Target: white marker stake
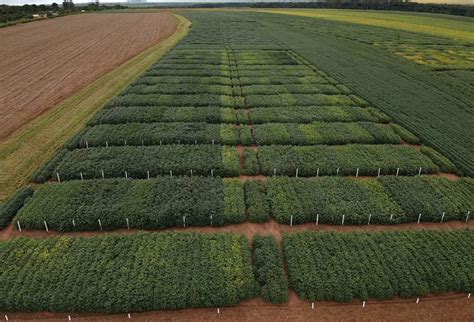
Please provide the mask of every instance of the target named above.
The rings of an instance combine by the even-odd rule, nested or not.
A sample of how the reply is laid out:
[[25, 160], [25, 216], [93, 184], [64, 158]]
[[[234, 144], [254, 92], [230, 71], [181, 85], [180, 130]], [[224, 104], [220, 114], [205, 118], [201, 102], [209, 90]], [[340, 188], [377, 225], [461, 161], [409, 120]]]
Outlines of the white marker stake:
[[105, 175], [103, 170], [101, 170], [101, 174], [103, 179], [105, 179]]
[[109, 147], [108, 142], [107, 140], [106, 142], [106, 148], [108, 148]]
[[291, 215], [290, 218], [290, 226], [292, 226], [293, 222], [293, 215]]
[[314, 302], [312, 302], [312, 308], [314, 311]]
[[211, 176], [214, 177], [214, 171], [215, 170], [211, 169]]
[[130, 229], [129, 224], [129, 220], [130, 219], [126, 218], [127, 229]]
[[400, 168], [397, 168], [396, 175], [397, 178], [399, 176], [399, 172]]
[[214, 145], [215, 140], [213, 138], [212, 141], [212, 145]]
[[339, 174], [339, 170], [341, 169], [337, 168], [336, 175], [337, 177]]
[[380, 177], [381, 169], [379, 166], [378, 171], [377, 177]]
[[186, 223], [185, 216], [183, 216], [183, 228], [187, 227], [186, 226]]
[[319, 168], [317, 168], [317, 171], [316, 176], [319, 177]]
[[368, 225], [370, 225], [370, 221], [371, 221], [372, 214], [369, 214]]
[[393, 218], [393, 214], [390, 215], [390, 219], [392, 222]]
[[194, 144], [197, 145], [197, 140], [196, 141], [195, 139]]
[[421, 166], [419, 169], [418, 176], [421, 176], [422, 168]]
[[125, 173], [125, 178], [128, 179], [128, 174], [126, 170]]
[[124, 145], [126, 146], [127, 145], [127, 141], [125, 139], [124, 141]]
[[56, 173], [57, 177], [57, 181], [60, 183], [61, 183], [60, 176], [58, 172]]
[[150, 173], [151, 172], [147, 171], [147, 179], [150, 179]]
[[170, 178], [172, 178], [173, 174], [172, 175], [172, 170], [169, 171], [170, 175]]
[[131, 319], [131, 315], [132, 314], [128, 313], [128, 319]]
[[22, 231], [21, 226], [19, 221], [17, 221], [18, 230], [21, 232]]
[[217, 314], [220, 314], [220, 308], [217, 308]]
[[49, 232], [48, 226], [45, 220], [44, 223], [44, 224], [46, 232]]
[[362, 307], [365, 308], [366, 304], [366, 301], [363, 301]]
[[86, 142], [86, 147], [88, 150], [89, 147], [87, 139], [85, 142]]
[[81, 180], [84, 180], [83, 175], [82, 171], [81, 173], [80, 171], [80, 176]]
[[421, 212], [418, 217], [417, 224], [419, 224], [421, 219], [421, 214], [422, 216]]
[[443, 222], [445, 216], [445, 212], [443, 212], [442, 215], [440, 223], [444, 223]]
[[144, 146], [144, 140], [141, 140], [142, 146]]
[[3, 315], [5, 316], [5, 320], [8, 321], [9, 319], [7, 315]]
[[345, 217], [345, 215], [343, 215], [342, 218], [342, 225], [344, 225]]
[[359, 173], [359, 168], [357, 168], [356, 171], [356, 177], [358, 177]]
[[211, 213], [210, 218], [210, 224], [212, 227], [213, 223], [213, 216]]
[[99, 227], [100, 225], [100, 229], [102, 232], [102, 226], [101, 221], [102, 220], [98, 219]]
[[76, 225], [75, 226], [75, 222], [73, 218], [72, 222], [74, 229]]
[[420, 298], [417, 298], [416, 303], [417, 305], [419, 302]]
[[319, 214], [317, 214], [316, 221], [316, 225], [320, 224], [319, 223]]
[[72, 320], [70, 315], [68, 315], [68, 320], [71, 321]]
[[470, 217], [470, 211], [468, 211], [465, 222], [467, 223]]
[[298, 178], [298, 174], [299, 170], [297, 167], [296, 172], [296, 176], [294, 177]]
[[275, 178], [276, 174], [276, 168], [274, 168], [273, 175]]
[[467, 297], [470, 298], [471, 297], [471, 293], [469, 293]]

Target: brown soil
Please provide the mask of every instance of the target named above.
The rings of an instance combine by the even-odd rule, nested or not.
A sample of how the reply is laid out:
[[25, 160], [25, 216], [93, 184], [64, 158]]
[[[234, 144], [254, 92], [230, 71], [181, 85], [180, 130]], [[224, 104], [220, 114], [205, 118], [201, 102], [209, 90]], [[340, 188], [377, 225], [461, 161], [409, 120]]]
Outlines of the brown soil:
[[245, 162], [244, 153], [245, 149], [244, 146], [240, 145], [236, 145], [236, 149], [239, 156], [240, 166], [240, 172], [242, 172], [244, 170], [245, 166]]
[[[264, 302], [260, 297], [243, 302], [235, 307], [219, 308], [220, 314], [217, 313], [217, 308], [210, 308], [175, 310], [168, 310], [139, 313], [131, 313], [129, 320], [127, 314], [96, 315], [88, 314], [70, 314], [72, 321], [273, 321], [408, 321], [471, 321], [474, 316], [473, 298], [468, 299], [466, 295], [453, 293], [440, 295], [429, 295], [421, 298], [417, 305], [415, 299], [396, 299], [381, 301], [367, 301], [364, 309], [360, 300], [344, 304], [329, 302], [315, 302], [314, 310], [311, 303], [300, 299], [293, 291], [287, 304], [275, 305]], [[12, 313], [8, 315], [10, 321], [36, 321], [40, 320], [55, 321], [68, 321], [68, 313], [55, 313], [42, 312], [38, 313]]]
[[449, 180], [455, 181], [460, 179], [461, 177], [459, 175], [450, 173], [436, 173], [438, 174], [434, 174], [434, 176], [438, 176], [440, 177], [447, 178]]
[[0, 240], [6, 240], [23, 236], [34, 238], [48, 238], [54, 236], [65, 236], [76, 237], [81, 236], [85, 237], [96, 236], [107, 234], [123, 234], [134, 233], [142, 231], [155, 232], [165, 232], [169, 231], [186, 232], [217, 233], [232, 233], [245, 234], [250, 241], [255, 234], [264, 235], [273, 235], [280, 242], [283, 234], [287, 233], [307, 231], [343, 231], [347, 232], [354, 231], [389, 231], [412, 230], [437, 230], [468, 229], [474, 229], [474, 220], [466, 222], [462, 221], [452, 221], [440, 223], [423, 222], [419, 224], [413, 223], [390, 225], [334, 225], [309, 223], [290, 226], [291, 225], [280, 224], [274, 220], [263, 223], [254, 223], [248, 222], [218, 227], [192, 227], [180, 228], [176, 227], [157, 230], [129, 229], [120, 229], [112, 231], [90, 231], [68, 232], [60, 232], [51, 230], [47, 232], [44, 230], [23, 230], [20, 232], [11, 224], [6, 228], [0, 231]]
[[0, 29], [0, 72], [0, 142], [20, 127], [103, 75], [159, 41], [173, 34], [176, 28], [175, 18], [170, 13], [145, 13], [82, 14], [24, 24]]

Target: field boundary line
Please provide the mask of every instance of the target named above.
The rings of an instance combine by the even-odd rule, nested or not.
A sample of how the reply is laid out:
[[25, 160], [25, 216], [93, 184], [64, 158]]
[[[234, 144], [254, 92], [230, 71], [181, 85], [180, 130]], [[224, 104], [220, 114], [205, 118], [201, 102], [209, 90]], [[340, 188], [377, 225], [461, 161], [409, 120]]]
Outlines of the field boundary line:
[[175, 33], [144, 51], [106, 74], [72, 96], [61, 102], [39, 117], [33, 120], [0, 144], [0, 201], [5, 200], [16, 190], [29, 182], [31, 175], [45, 162], [50, 159], [55, 152], [59, 150], [70, 137], [85, 126], [90, 119], [100, 110], [107, 101], [125, 89], [128, 85], [134, 81], [154, 63], [187, 35], [191, 22], [185, 18], [176, 14], [169, 13], [175, 17], [177, 26]]

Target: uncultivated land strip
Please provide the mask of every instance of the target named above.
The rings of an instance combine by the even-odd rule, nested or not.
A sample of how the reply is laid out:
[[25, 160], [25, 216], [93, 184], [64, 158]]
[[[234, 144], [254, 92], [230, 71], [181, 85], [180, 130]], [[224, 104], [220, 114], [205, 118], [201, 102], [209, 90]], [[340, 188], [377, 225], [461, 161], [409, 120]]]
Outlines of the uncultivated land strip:
[[33, 121], [22, 130], [18, 132], [0, 145], [0, 201], [9, 197], [15, 190], [28, 183], [31, 176], [41, 165], [52, 157], [74, 133], [82, 129], [91, 117], [109, 100], [122, 91], [159, 58], [175, 45], [188, 33], [188, 29], [191, 23], [183, 17], [175, 15], [177, 22], [177, 29], [173, 35], [150, 48], [108, 73]]

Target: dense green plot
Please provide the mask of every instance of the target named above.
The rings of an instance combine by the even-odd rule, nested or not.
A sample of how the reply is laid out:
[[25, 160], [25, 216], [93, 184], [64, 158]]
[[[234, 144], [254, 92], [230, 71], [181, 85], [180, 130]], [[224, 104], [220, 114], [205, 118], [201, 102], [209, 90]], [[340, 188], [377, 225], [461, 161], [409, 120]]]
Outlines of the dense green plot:
[[284, 267], [284, 263], [282, 251], [273, 236], [262, 236], [256, 235], [253, 239], [253, 250], [252, 255], [254, 263], [255, 275], [257, 280], [261, 286], [260, 295], [267, 301], [274, 303], [282, 303], [287, 302], [289, 297], [288, 280]]
[[161, 233], [139, 233], [125, 236], [115, 235], [97, 237], [81, 238], [56, 237], [38, 240], [26, 238], [20, 238], [0, 243], [0, 261], [2, 268], [0, 275], [0, 307], [1, 311], [66, 312], [95, 312], [112, 313], [200, 307], [217, 307], [237, 305], [240, 301], [256, 296], [258, 292], [258, 285], [253, 275], [252, 261], [247, 239], [243, 235], [222, 234]]
[[142, 76], [133, 84], [140, 85], [167, 85], [169, 86], [178, 84], [180, 85], [184, 84], [195, 85], [232, 85], [231, 78], [227, 77], [221, 77], [217, 76], [213, 77], [209, 76], [209, 77], [183, 76], [155, 76], [157, 77], [149, 76]]
[[239, 158], [235, 148], [212, 145], [164, 145], [162, 146], [140, 146], [100, 147], [85, 149], [78, 149], [67, 152], [50, 175], [55, 177], [58, 172], [62, 180], [79, 179], [82, 172], [84, 178], [101, 178], [103, 170], [105, 178], [123, 177], [127, 176], [131, 178], [147, 178], [147, 170], [150, 176], [165, 175], [173, 174], [178, 175], [189, 175], [191, 170], [196, 175], [211, 175], [211, 170], [215, 176], [239, 176]]
[[368, 179], [356, 179], [344, 177], [296, 178], [275, 177], [269, 179], [266, 185], [267, 199], [271, 206], [272, 216], [279, 222], [289, 224], [292, 216], [294, 224], [311, 222], [316, 223], [342, 224], [343, 218], [345, 224], [366, 224], [370, 223], [387, 224], [393, 224], [417, 221], [421, 212], [420, 221], [432, 221], [436, 222], [452, 220], [465, 220], [467, 213], [474, 207], [474, 182], [470, 179], [462, 179], [458, 181], [451, 181], [443, 178], [425, 177], [400, 177], [386, 176], [376, 180]]
[[370, 232], [344, 233], [336, 232], [298, 233], [284, 236], [284, 246], [291, 286], [303, 299], [310, 300], [348, 302], [355, 298], [365, 300], [370, 299], [385, 299], [397, 296], [405, 298], [435, 293], [456, 292], [474, 292], [474, 261], [471, 260], [474, 237], [472, 230], [455, 230], [453, 231]]
[[303, 106], [336, 105], [341, 105], [345, 106], [350, 105], [354, 105], [354, 101], [349, 96], [337, 94], [338, 95], [316, 94], [283, 94], [279, 95], [250, 95], [246, 96], [246, 102], [249, 107], [269, 107], [280, 106], [284, 107], [293, 106]]
[[206, 94], [173, 95], [165, 94], [161, 95], [149, 94], [129, 94], [127, 95], [119, 96], [111, 100], [104, 108], [112, 108], [118, 106], [216, 106], [240, 108], [244, 107], [243, 98], [226, 95]]
[[364, 144], [387, 143], [397, 144], [401, 142], [401, 138], [396, 134], [390, 126], [384, 124], [370, 123], [347, 123], [333, 122], [329, 123], [321, 122], [314, 122], [309, 124], [279, 123], [268, 123], [253, 126], [253, 132], [256, 143], [260, 145], [277, 144], [305, 145], [324, 144], [338, 144], [359, 143]]
[[409, 221], [400, 207], [388, 196], [379, 182], [375, 180], [357, 180], [348, 178], [323, 177], [311, 179], [281, 178], [270, 178], [267, 185], [268, 196], [271, 206], [271, 211], [274, 218], [281, 223], [290, 224], [299, 224], [311, 222], [315, 223], [342, 224], [343, 219], [345, 224], [367, 224], [370, 218], [370, 223], [389, 224], [401, 223]]
[[81, 147], [140, 145], [177, 144], [183, 143], [192, 144], [211, 143], [229, 145], [241, 144], [246, 145], [257, 144], [261, 145], [278, 144], [309, 145], [317, 144], [378, 143], [390, 143], [395, 144], [400, 143], [401, 139], [389, 125], [374, 123], [343, 123], [335, 122], [331, 123], [315, 122], [308, 124], [286, 123], [268, 123], [255, 125], [251, 127], [247, 125], [217, 124], [211, 124], [199, 122], [182, 122], [170, 123], [132, 123], [111, 125], [107, 124], [93, 126], [85, 129], [68, 142], [67, 148], [72, 149]]
[[317, 84], [290, 84], [286, 85], [260, 85], [242, 86], [242, 95], [251, 95], [258, 94], [256, 95], [285, 94], [347, 94], [340, 89], [333, 85]]
[[[431, 146], [449, 158], [463, 174], [470, 176], [474, 173], [474, 150], [469, 147], [474, 145], [474, 137], [472, 123], [472, 93], [464, 78], [437, 74], [371, 45], [370, 33], [376, 33], [379, 38], [385, 38], [388, 32], [387, 28], [363, 27], [367, 32], [359, 32], [360, 28], [356, 25], [301, 17], [265, 14], [248, 14], [247, 19], [257, 19], [266, 25], [259, 30], [263, 34], [272, 35], [273, 39], [295, 51], [319, 68], [336, 78], [356, 93], [387, 114], [397, 123], [411, 131], [425, 144]], [[404, 32], [394, 31], [394, 45], [400, 44], [396, 38]], [[421, 42], [418, 34], [416, 43], [423, 43], [428, 37], [424, 36]], [[435, 43], [442, 38], [434, 37], [429, 38]]]
[[309, 123], [315, 121], [338, 122], [345, 122], [366, 121], [387, 123], [391, 120], [386, 115], [373, 108], [365, 108], [353, 106], [293, 106], [291, 107], [276, 107], [254, 108], [250, 110], [252, 122], [258, 124], [270, 122], [281, 123]]
[[116, 124], [132, 122], [148, 123], [159, 122], [195, 122], [224, 123], [236, 123], [234, 113], [230, 108], [210, 107], [176, 107], [154, 106], [124, 106], [100, 110], [93, 119], [89, 122], [91, 125], [100, 124]]
[[0, 229], [6, 228], [20, 208], [24, 205], [25, 201], [33, 194], [33, 189], [29, 187], [24, 187], [19, 190], [9, 199], [3, 202], [0, 202]]
[[[127, 228], [127, 220], [130, 228], [159, 228], [193, 226], [220, 226], [228, 224], [240, 223], [246, 220], [243, 184], [235, 179], [224, 179], [208, 177], [160, 177], [148, 180], [107, 179], [80, 181], [74, 181], [58, 184], [46, 184], [39, 187], [30, 200], [18, 214], [15, 220], [20, 222], [22, 229], [44, 229], [44, 220], [50, 229], [61, 231], [90, 230]], [[97, 220], [101, 219], [101, 227]]]
[[474, 210], [474, 183], [473, 179], [465, 178], [455, 181], [422, 176], [419, 180], [414, 180], [410, 178], [404, 178], [382, 177], [379, 180], [393, 200], [399, 204], [408, 218], [416, 220], [421, 213], [421, 220], [439, 222], [441, 219], [446, 220], [454, 219], [465, 220], [468, 212]]
[[261, 146], [256, 153], [259, 161], [261, 173], [267, 175], [273, 175], [275, 170], [278, 175], [284, 175], [295, 176], [297, 168], [299, 176], [334, 175], [356, 175], [357, 169], [359, 175], [378, 175], [378, 168], [381, 175], [396, 174], [398, 168], [400, 175], [417, 175], [421, 166], [423, 173], [439, 173], [439, 167], [428, 157], [423, 154], [416, 147], [397, 145], [374, 145], [350, 144], [338, 146]]
[[239, 77], [239, 81], [242, 86], [248, 86], [250, 87], [264, 85], [285, 85], [292, 84], [293, 86], [304, 85], [325, 85], [329, 83], [328, 79], [322, 75], [318, 74], [314, 75], [297, 77], [299, 76], [255, 76]]
[[246, 212], [248, 216], [248, 221], [260, 223], [270, 220], [270, 204], [269, 199], [267, 193], [267, 184], [256, 180], [247, 180], [244, 186], [245, 194]]
[[[239, 137], [238, 129], [235, 125], [221, 124], [210, 124], [197, 122], [187, 123], [173, 123], [133, 123], [113, 125], [98, 125], [86, 129], [83, 135], [72, 141], [66, 146], [71, 149], [78, 148], [76, 147], [115, 145], [151, 145], [185, 143], [191, 144], [198, 143], [221, 143], [234, 145], [240, 142]], [[221, 137], [220, 133], [225, 130], [230, 133], [225, 137]]]
[[146, 85], [135, 85], [128, 88], [123, 94], [200, 94], [205, 93], [223, 95], [233, 95], [232, 87], [227, 85], [218, 85], [196, 84], [181, 84], [168, 84]]

